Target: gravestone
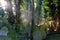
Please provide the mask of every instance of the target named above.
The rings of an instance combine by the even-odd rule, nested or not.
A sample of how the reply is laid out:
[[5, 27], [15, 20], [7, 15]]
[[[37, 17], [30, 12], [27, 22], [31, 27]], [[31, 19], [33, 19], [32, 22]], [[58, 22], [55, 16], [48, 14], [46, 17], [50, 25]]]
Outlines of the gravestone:
[[12, 38], [8, 37], [8, 28], [6, 27], [2, 27], [0, 30], [0, 40], [12, 40], [10, 39]]
[[0, 32], [0, 36], [7, 36], [8, 32], [8, 28], [6, 27], [2, 27], [4, 28], [1, 28]]

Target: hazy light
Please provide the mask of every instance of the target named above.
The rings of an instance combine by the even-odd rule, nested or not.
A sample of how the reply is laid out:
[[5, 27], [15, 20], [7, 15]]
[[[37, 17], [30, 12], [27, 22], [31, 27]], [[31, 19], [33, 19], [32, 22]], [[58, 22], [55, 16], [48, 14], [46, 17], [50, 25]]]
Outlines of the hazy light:
[[4, 0], [0, 0], [1, 5], [4, 10], [7, 5], [7, 2]]
[[12, 8], [14, 16], [15, 15], [16, 15], [15, 9], [14, 5]]
[[26, 16], [24, 15], [21, 16], [22, 18]]
[[16, 15], [15, 8], [14, 0], [11, 1], [13, 8], [12, 6], [13, 14]]
[[49, 21], [49, 24], [51, 28], [51, 21]]
[[27, 22], [27, 19], [24, 19], [23, 22]]
[[[38, 26], [40, 26], [40, 24], [38, 24]], [[37, 24], [36, 24], [37, 25]]]
[[12, 1], [13, 6], [14, 4], [14, 2]]
[[54, 28], [54, 21], [53, 20], [49, 21], [50, 28], [52, 25]]
[[57, 31], [57, 29], [53, 30], [56, 31]]
[[37, 26], [44, 25], [43, 21], [42, 23], [38, 24], [36, 24]]
[[13, 14], [16, 15], [16, 12], [13, 11]]
[[34, 3], [35, 7], [36, 9], [36, 3]]
[[60, 25], [59, 24], [59, 22], [57, 22], [56, 26]]
[[14, 9], [16, 8], [12, 7], [13, 10], [16, 10]]
[[7, 11], [4, 12], [7, 13]]
[[47, 31], [49, 31], [49, 28], [47, 28]]

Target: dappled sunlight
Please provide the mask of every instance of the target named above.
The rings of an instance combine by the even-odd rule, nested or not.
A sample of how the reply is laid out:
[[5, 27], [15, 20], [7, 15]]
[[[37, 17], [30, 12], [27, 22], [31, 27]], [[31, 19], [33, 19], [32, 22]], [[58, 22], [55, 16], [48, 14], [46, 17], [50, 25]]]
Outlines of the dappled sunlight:
[[5, 10], [5, 9], [8, 4], [5, 0], [0, 0], [1, 5], [4, 10]]
[[51, 29], [47, 28], [47, 32], [48, 31]]
[[54, 29], [55, 33], [57, 30], [58, 29]]
[[[57, 36], [56, 34], [60, 34], [60, 5], [60, 1], [58, 0], [0, 0], [0, 40], [51, 40], [49, 39], [50, 35], [54, 35], [54, 36], [50, 37], [53, 38], [55, 35]], [[60, 35], [59, 35], [58, 39], [60, 36]], [[2, 36], [4, 37], [1, 37]]]

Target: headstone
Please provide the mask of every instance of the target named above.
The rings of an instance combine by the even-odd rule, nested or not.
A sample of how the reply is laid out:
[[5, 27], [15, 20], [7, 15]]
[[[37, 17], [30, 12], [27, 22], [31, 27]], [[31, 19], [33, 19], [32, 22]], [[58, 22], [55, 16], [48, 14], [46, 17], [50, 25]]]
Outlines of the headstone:
[[7, 27], [3, 27], [0, 31], [0, 36], [7, 36], [8, 32], [8, 31]]

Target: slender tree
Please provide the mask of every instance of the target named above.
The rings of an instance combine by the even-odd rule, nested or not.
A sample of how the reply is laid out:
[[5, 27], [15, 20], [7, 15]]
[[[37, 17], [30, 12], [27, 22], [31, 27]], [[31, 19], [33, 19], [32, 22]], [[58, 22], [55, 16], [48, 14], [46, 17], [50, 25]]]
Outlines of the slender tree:
[[16, 15], [16, 20], [18, 24], [21, 24], [21, 19], [20, 18], [21, 14], [20, 10], [21, 2], [23, 0], [14, 0], [16, 7], [15, 5]]
[[5, 0], [8, 2], [7, 9], [6, 7], [8, 14], [8, 22], [12, 25], [13, 25], [15, 21], [14, 18], [13, 12], [12, 9], [12, 5], [11, 0]]
[[33, 40], [33, 36], [34, 24], [34, 0], [31, 0], [30, 8], [31, 6], [30, 10], [31, 9], [32, 16], [32, 20], [31, 31], [31, 40]]
[[36, 17], [37, 23], [38, 25], [40, 20], [41, 9], [42, 1], [44, 0], [37, 0], [37, 5], [35, 6], [37, 6], [35, 11], [38, 13], [36, 13], [37, 15], [36, 14], [37, 19]]

